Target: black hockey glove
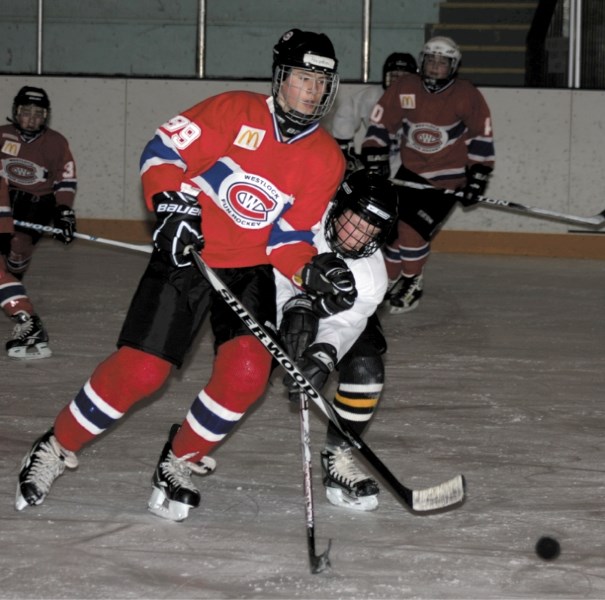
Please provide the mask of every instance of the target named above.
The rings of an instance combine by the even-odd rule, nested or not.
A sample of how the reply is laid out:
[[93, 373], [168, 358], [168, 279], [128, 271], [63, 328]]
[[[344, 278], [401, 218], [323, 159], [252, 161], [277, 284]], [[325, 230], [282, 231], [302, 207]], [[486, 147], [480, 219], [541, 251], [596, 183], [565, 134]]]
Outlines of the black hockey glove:
[[[325, 343], [320, 343], [309, 346], [303, 353], [301, 359], [297, 362], [297, 366], [317, 391], [321, 391], [327, 380], [330, 374], [334, 370], [337, 359], [337, 353], [335, 348], [331, 344]], [[298, 385], [291, 376], [285, 375], [283, 382], [289, 391], [289, 400], [297, 402], [300, 389]]]
[[185, 254], [185, 249], [191, 245], [196, 251], [200, 251], [204, 246], [204, 240], [201, 230], [201, 208], [196, 198], [183, 192], [168, 191], [154, 195], [152, 199], [157, 219], [156, 226], [153, 236], [154, 245], [159, 250], [169, 253], [171, 262], [177, 267], [184, 267], [192, 264]]
[[284, 305], [282, 319], [279, 332], [283, 344], [287, 354], [293, 359], [297, 361], [301, 358], [303, 353], [313, 342], [317, 334], [319, 318], [313, 309], [312, 300], [307, 294], [299, 294], [289, 299]]
[[463, 189], [463, 194], [459, 199], [460, 203], [466, 207], [474, 205], [479, 201], [479, 197], [483, 195], [487, 187], [489, 177], [492, 171], [492, 168], [479, 164], [475, 164], [470, 167], [467, 167], [466, 173], [467, 181], [466, 185]]
[[360, 159], [360, 157], [356, 154], [353, 139], [336, 139], [336, 140], [340, 147], [346, 161], [346, 168], [344, 176], [346, 178], [350, 174], [364, 167]]
[[61, 230], [60, 233], [54, 233], [53, 238], [62, 242], [66, 245], [70, 244], [74, 239], [74, 234], [76, 231], [76, 219], [74, 210], [72, 208], [65, 205], [56, 205], [54, 211], [54, 227]]
[[370, 148], [362, 147], [361, 156], [361, 160], [366, 170], [370, 173], [382, 178], [386, 179], [390, 177], [389, 148], [374, 147]]
[[13, 234], [11, 233], [0, 233], [0, 255], [3, 256], [8, 257], [10, 253], [11, 245]]

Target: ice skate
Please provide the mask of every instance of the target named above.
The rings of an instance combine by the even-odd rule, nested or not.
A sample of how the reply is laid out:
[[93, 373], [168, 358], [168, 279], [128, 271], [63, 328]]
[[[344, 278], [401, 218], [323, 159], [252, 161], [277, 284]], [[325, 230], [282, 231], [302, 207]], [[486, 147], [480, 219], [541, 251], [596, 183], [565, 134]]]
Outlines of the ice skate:
[[327, 448], [321, 453], [321, 460], [323, 475], [323, 480], [327, 498], [331, 504], [341, 507], [346, 507], [361, 511], [369, 511], [377, 509], [379, 488], [377, 482], [362, 471], [357, 465], [353, 457], [351, 448], [345, 447]]
[[170, 432], [169, 441], [165, 444], [152, 479], [153, 490], [148, 505], [149, 510], [154, 514], [162, 518], [174, 521], [182, 521], [187, 518], [190, 509], [199, 506], [201, 495], [191, 479], [191, 472], [202, 475], [207, 474], [213, 471], [216, 465], [214, 459], [206, 456], [199, 464], [186, 460], [193, 455], [186, 455], [182, 457], [176, 457], [173, 452], [171, 443], [179, 428], [179, 425], [173, 425]]
[[403, 277], [397, 281], [396, 285], [391, 289], [389, 300], [391, 314], [399, 314], [411, 311], [418, 307], [420, 299], [423, 293], [423, 274], [410, 277]]
[[29, 505], [38, 505], [43, 502], [53, 483], [64, 471], [65, 467], [74, 468], [78, 466], [78, 461], [75, 454], [61, 447], [55, 437], [52, 429], [37, 440], [23, 460], [19, 477], [15, 505], [17, 510], [22, 510]]
[[48, 345], [49, 337], [39, 317], [36, 314], [31, 316], [24, 312], [20, 312], [10, 318], [16, 323], [11, 338], [6, 344], [6, 349], [9, 357], [14, 359], [25, 360], [39, 359], [51, 357], [52, 353]]

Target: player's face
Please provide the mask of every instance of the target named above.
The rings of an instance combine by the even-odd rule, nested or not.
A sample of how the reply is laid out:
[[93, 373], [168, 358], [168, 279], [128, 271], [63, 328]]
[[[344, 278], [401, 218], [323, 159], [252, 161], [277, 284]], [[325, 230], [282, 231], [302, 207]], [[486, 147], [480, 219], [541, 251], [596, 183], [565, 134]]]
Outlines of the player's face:
[[297, 69], [293, 68], [282, 84], [280, 90], [280, 101], [285, 111], [293, 110], [306, 115], [312, 115], [318, 110], [328, 86], [328, 78], [325, 74], [302, 69]]
[[18, 107], [17, 112], [17, 120], [20, 127], [26, 131], [38, 131], [44, 124], [48, 114], [46, 109], [35, 105], [23, 105]]
[[432, 79], [445, 79], [450, 75], [451, 59], [443, 56], [437, 55], [429, 54], [424, 57], [423, 66], [425, 76]]
[[369, 243], [380, 233], [380, 229], [365, 220], [350, 209], [346, 209], [338, 219], [336, 230], [340, 247], [345, 251], [357, 251], [363, 248]]

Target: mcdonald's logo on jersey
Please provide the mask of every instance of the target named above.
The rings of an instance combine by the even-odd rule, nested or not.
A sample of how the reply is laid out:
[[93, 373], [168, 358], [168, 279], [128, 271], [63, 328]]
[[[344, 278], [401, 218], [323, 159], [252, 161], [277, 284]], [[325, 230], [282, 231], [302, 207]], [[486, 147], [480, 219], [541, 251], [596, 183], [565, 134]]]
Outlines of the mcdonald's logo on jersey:
[[235, 140], [234, 145], [250, 150], [256, 150], [261, 144], [266, 132], [263, 130], [251, 127], [243, 124]]
[[403, 109], [416, 109], [415, 94], [400, 94], [400, 104]]
[[1, 150], [2, 153], [12, 156], [18, 156], [21, 144], [18, 142], [9, 140], [5, 140]]

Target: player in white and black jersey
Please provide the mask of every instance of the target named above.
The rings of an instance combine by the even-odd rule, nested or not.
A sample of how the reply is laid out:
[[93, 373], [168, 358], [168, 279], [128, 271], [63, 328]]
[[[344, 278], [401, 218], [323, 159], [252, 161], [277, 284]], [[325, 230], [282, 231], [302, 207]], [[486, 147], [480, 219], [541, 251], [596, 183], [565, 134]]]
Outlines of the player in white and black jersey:
[[[397, 192], [390, 182], [358, 170], [344, 180], [322, 220], [322, 226], [313, 239], [320, 256], [324, 253], [335, 253], [343, 259], [354, 276], [357, 296], [351, 308], [325, 317], [320, 303], [330, 300], [302, 294], [282, 275], [276, 273], [278, 318], [282, 340], [287, 351], [317, 390], [321, 389], [334, 369], [338, 370], [338, 387], [332, 403], [339, 416], [360, 436], [377, 408], [384, 382], [384, 369], [382, 355], [387, 349], [376, 311], [387, 289], [387, 273], [380, 250], [397, 219]], [[333, 504], [366, 511], [378, 507], [378, 484], [355, 464], [350, 445], [331, 422], [328, 427], [325, 446], [321, 454], [324, 483], [328, 500]], [[295, 383], [286, 377], [285, 381], [292, 400], [299, 399]]]

